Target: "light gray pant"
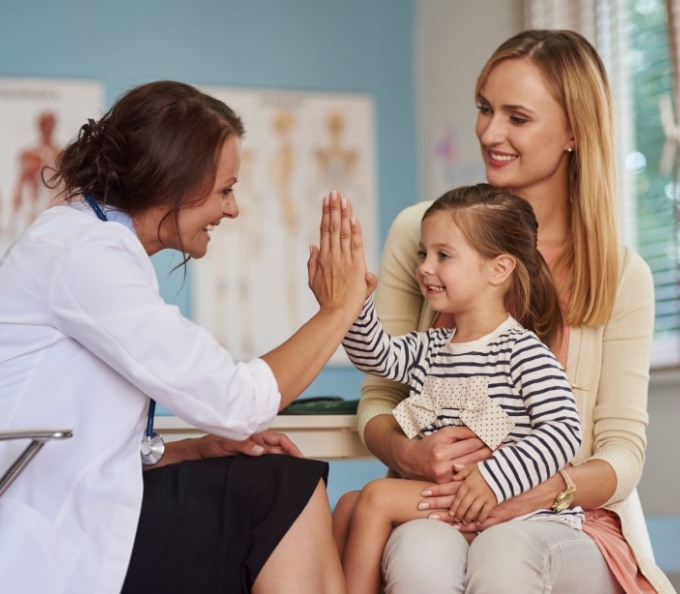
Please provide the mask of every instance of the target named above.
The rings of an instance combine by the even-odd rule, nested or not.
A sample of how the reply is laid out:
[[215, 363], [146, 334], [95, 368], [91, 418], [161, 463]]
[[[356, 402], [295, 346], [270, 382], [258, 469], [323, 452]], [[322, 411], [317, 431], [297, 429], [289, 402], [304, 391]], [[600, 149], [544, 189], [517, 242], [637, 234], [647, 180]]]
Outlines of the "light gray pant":
[[620, 594], [622, 590], [611, 573], [596, 544], [585, 533], [556, 522], [535, 520], [506, 522], [490, 528], [478, 535], [470, 546], [455, 528], [436, 520], [420, 519], [405, 523], [394, 530], [385, 549], [383, 557], [383, 570], [386, 594], [452, 594], [456, 593], [481, 594], [579, 594], [583, 593]]

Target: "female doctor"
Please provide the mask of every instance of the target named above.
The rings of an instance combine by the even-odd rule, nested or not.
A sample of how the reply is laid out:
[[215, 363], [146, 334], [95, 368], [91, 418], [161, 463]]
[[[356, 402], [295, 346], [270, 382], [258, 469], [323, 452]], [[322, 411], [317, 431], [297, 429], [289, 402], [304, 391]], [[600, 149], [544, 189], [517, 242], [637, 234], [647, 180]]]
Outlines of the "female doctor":
[[[278, 412], [303, 391], [323, 367], [358, 314], [376, 279], [366, 271], [360, 228], [347, 201], [332, 193], [323, 200], [320, 246], [312, 248], [308, 264], [309, 282], [321, 304], [319, 311], [284, 344], [253, 361], [237, 362], [202, 328], [195, 325], [162, 300], [150, 256], [162, 249], [176, 249], [187, 258], [205, 256], [212, 231], [224, 218], [233, 219], [240, 213], [233, 194], [239, 171], [242, 122], [228, 106], [186, 84], [160, 80], [127, 91], [99, 121], [89, 120], [60, 155], [48, 185], [61, 188], [64, 202], [45, 211], [7, 252], [0, 264], [0, 422], [4, 429], [50, 426], [73, 428], [73, 439], [45, 448], [0, 500], [0, 583], [6, 592], [116, 593], [121, 592], [326, 592], [345, 592], [332, 537], [325, 487], [327, 464], [302, 458], [285, 436], [266, 430]], [[156, 401], [190, 424], [217, 435], [163, 446], [154, 442], [149, 415]], [[0, 462], [12, 460], [18, 446], [1, 445]]]

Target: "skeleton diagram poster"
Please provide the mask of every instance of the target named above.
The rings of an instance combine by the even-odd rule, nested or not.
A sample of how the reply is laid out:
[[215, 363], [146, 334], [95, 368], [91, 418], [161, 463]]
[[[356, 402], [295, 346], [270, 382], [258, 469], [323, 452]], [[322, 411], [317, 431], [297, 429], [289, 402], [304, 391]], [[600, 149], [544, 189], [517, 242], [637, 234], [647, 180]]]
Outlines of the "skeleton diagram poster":
[[72, 80], [0, 77], [0, 257], [9, 245], [49, 202], [54, 194], [41, 184], [41, 170], [46, 165], [51, 165], [62, 146], [72, 138], [88, 117], [100, 117], [103, 103], [103, 86], [98, 82]]
[[[376, 271], [377, 217], [377, 196], [375, 170], [374, 108], [372, 98], [362, 94], [339, 94], [220, 88], [203, 89], [228, 104], [243, 118], [247, 132], [242, 143], [242, 163], [235, 192], [241, 215], [234, 221], [226, 220], [213, 232], [207, 256], [192, 264], [192, 315], [197, 322], [210, 330], [237, 360], [247, 359], [264, 353], [282, 342], [319, 308], [307, 284], [307, 261], [310, 244], [318, 244], [322, 197], [334, 188], [351, 200], [355, 214], [361, 221], [369, 270]], [[341, 348], [330, 361], [335, 364], [349, 364]]]

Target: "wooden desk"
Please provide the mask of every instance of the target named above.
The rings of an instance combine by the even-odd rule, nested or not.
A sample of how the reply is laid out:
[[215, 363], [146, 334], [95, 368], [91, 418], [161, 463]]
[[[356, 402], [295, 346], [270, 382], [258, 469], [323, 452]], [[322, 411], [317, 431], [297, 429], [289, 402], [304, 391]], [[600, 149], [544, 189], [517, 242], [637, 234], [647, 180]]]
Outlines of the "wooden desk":
[[[300, 449], [306, 457], [328, 460], [347, 459], [369, 459], [373, 457], [363, 444], [357, 432], [355, 415], [279, 415], [274, 421], [271, 428], [287, 435]], [[206, 432], [195, 428], [175, 416], [157, 416], [154, 423], [155, 430], [167, 440], [174, 440], [189, 437], [199, 437]]]

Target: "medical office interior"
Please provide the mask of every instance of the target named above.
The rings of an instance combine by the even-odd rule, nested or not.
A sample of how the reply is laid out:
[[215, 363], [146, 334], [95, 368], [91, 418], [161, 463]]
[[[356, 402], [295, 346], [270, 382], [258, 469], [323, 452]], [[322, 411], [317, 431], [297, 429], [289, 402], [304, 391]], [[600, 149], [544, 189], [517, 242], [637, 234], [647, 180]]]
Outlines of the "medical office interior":
[[[678, 291], [677, 164], [678, 128], [672, 110], [674, 89], [680, 82], [672, 79], [672, 49], [680, 40], [666, 6], [675, 0], [593, 0], [577, 3], [550, 0], [205, 0], [190, 2], [155, 0], [89, 3], [78, 0], [24, 0], [0, 5], [0, 81], [42, 80], [98, 83], [103, 110], [129, 86], [156, 79], [175, 79], [242, 98], [244, 107], [265, 103], [270, 127], [257, 114], [245, 116], [244, 156], [267, 130], [275, 140], [266, 163], [242, 173], [245, 188], [239, 196], [244, 213], [260, 208], [261, 217], [250, 217], [251, 232], [236, 231], [240, 222], [227, 221], [218, 229], [224, 238], [238, 233], [242, 243], [235, 257], [232, 243], [224, 243], [230, 259], [192, 262], [185, 279], [181, 271], [169, 274], [177, 260], [165, 254], [154, 256], [164, 297], [203, 323], [239, 302], [255, 320], [267, 309], [290, 312], [307, 298], [304, 255], [283, 250], [287, 271], [280, 291], [246, 290], [243, 278], [266, 252], [271, 235], [264, 226], [265, 214], [277, 213], [276, 226], [287, 228], [291, 244], [302, 239], [302, 219], [316, 220], [318, 203], [300, 197], [300, 189], [319, 199], [337, 179], [330, 169], [341, 170], [346, 196], [358, 202], [369, 238], [371, 267], [377, 272], [380, 250], [391, 221], [402, 208], [419, 200], [432, 199], [451, 187], [484, 179], [475, 132], [474, 81], [483, 63], [500, 42], [528, 26], [578, 28], [600, 48], [617, 90], [623, 241], [639, 250], [653, 268], [657, 285], [657, 329], [651, 372], [647, 461], [639, 489], [658, 563], [680, 588], [680, 470], [677, 430], [680, 425], [680, 296]], [[303, 396], [337, 395], [349, 400], [359, 398], [362, 375], [344, 361], [334, 359]], [[373, 459], [332, 461], [329, 489], [331, 504], [343, 493], [385, 473], [384, 467]], [[246, 313], [241, 315], [231, 332], [227, 317], [213, 328], [233, 339], [238, 332], [243, 353], [262, 348], [248, 332]], [[0, 235], [9, 233], [14, 180], [0, 177]], [[233, 301], [221, 301], [218, 274], [227, 268], [238, 276], [223, 281], [238, 285]], [[307, 174], [295, 177], [294, 168], [303, 160], [291, 147], [296, 138], [310, 147]], [[666, 78], [643, 87], [636, 76], [658, 71]], [[276, 192], [282, 202], [273, 207], [266, 198]], [[294, 136], [294, 125], [306, 122], [305, 133]], [[43, 130], [60, 124], [42, 119]], [[640, 129], [655, 137], [640, 138]], [[335, 99], [346, 112], [331, 106]]]

